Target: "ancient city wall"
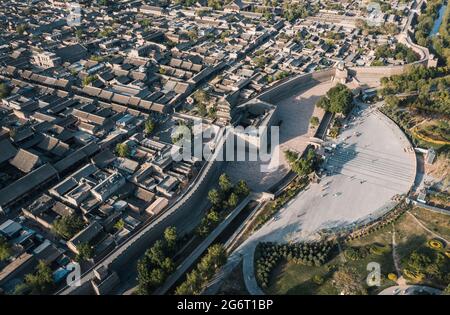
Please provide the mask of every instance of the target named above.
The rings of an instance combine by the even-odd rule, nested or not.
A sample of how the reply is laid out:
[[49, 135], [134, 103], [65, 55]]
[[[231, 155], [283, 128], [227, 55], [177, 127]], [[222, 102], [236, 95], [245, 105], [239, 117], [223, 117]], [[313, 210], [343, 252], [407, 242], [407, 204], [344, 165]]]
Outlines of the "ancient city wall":
[[334, 77], [335, 73], [335, 68], [318, 71], [313, 73], [301, 74], [293, 78], [287, 80], [276, 85], [259, 95], [259, 99], [266, 102], [273, 104], [283, 99], [300, 91], [305, 88], [310, 87], [316, 84], [329, 81]]

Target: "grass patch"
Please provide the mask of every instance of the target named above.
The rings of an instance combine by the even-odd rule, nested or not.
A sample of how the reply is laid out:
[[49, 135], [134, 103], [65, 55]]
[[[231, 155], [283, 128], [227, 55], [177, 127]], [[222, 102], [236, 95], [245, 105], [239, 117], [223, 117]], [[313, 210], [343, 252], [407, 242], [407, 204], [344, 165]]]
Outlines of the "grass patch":
[[[365, 236], [341, 244], [342, 251], [322, 266], [309, 266], [297, 264], [284, 260], [272, 271], [269, 285], [265, 291], [269, 294], [293, 294], [316, 295], [339, 294], [332, 275], [338, 270], [343, 267], [353, 270], [360, 284], [364, 287], [368, 294], [377, 294], [386, 288], [397, 284], [388, 278], [389, 273], [396, 273], [393, 256], [392, 237], [393, 226], [390, 224]], [[396, 250], [400, 264], [399, 269], [409, 284], [420, 284], [442, 288], [450, 281], [450, 258], [445, 254], [449, 249], [449, 244], [438, 250], [429, 247], [428, 242], [435, 237], [423, 229], [410, 215], [405, 213], [395, 222], [396, 240]], [[419, 208], [414, 208], [410, 211], [428, 228], [445, 238], [450, 238], [450, 222], [449, 217], [442, 214], [432, 212]], [[367, 287], [366, 278], [369, 272], [366, 266], [371, 262], [376, 262], [380, 264], [381, 270], [381, 287]], [[417, 262], [420, 268], [421, 259], [416, 259], [415, 251], [426, 256], [423, 260], [426, 265], [423, 269], [424, 277], [417, 281], [407, 276], [404, 271]]]
[[427, 210], [419, 207], [415, 207], [412, 211], [409, 211], [416, 216], [418, 220], [422, 222], [426, 227], [444, 238], [448, 240], [450, 239], [450, 216]]

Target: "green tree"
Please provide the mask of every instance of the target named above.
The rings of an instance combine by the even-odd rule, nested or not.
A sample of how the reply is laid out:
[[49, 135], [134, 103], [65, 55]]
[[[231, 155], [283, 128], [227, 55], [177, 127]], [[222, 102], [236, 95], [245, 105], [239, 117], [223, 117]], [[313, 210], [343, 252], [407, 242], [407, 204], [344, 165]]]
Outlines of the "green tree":
[[250, 191], [250, 190], [246, 181], [244, 180], [239, 180], [236, 184], [234, 188], [234, 192], [239, 196], [245, 196], [249, 195]]
[[150, 135], [153, 131], [155, 127], [155, 123], [150, 119], [147, 119], [144, 124], [144, 130], [147, 135]]
[[16, 28], [16, 32], [21, 35], [23, 35], [25, 31], [27, 31], [29, 27], [29, 25], [27, 24], [19, 24]]
[[78, 28], [75, 32], [75, 36], [79, 39], [81, 39], [83, 35], [83, 30], [79, 29]]
[[52, 231], [59, 236], [67, 240], [71, 238], [77, 233], [82, 230], [85, 225], [81, 217], [75, 214], [66, 215], [59, 218], [54, 221], [52, 227]]
[[165, 280], [166, 276], [165, 271], [160, 268], [155, 268], [151, 270], [149, 274], [149, 280], [148, 287], [149, 285], [152, 289], [157, 287], [163, 284]]
[[219, 186], [222, 192], [226, 193], [230, 191], [232, 187], [232, 184], [230, 179], [228, 175], [224, 173], [219, 177]]
[[172, 273], [175, 269], [175, 265], [173, 261], [170, 257], [166, 257], [161, 263], [161, 268], [168, 274]]
[[8, 97], [10, 95], [11, 89], [8, 85], [4, 83], [0, 83], [0, 99], [2, 99]]
[[386, 105], [393, 107], [398, 107], [400, 102], [398, 98], [397, 97], [392, 95], [388, 95], [387, 97], [386, 95], [385, 101]]
[[208, 101], [209, 103], [210, 98], [207, 92], [201, 89], [199, 89], [193, 94], [193, 98], [197, 104], [201, 104], [205, 105]]
[[76, 257], [77, 262], [86, 261], [92, 258], [94, 253], [93, 247], [88, 243], [82, 243], [77, 246], [78, 253]]
[[36, 272], [33, 274], [27, 274], [24, 279], [26, 284], [31, 290], [31, 294], [45, 294], [49, 293], [52, 288], [54, 284], [53, 278], [52, 276], [52, 272], [49, 266], [42, 260], [40, 260], [36, 268]]
[[220, 217], [217, 211], [212, 210], [212, 211], [209, 212], [206, 217], [208, 221], [214, 224], [216, 224], [220, 221]]
[[211, 189], [208, 193], [208, 200], [215, 206], [219, 206], [221, 202], [221, 198], [219, 192], [215, 189]]
[[120, 143], [116, 145], [116, 152], [119, 157], [128, 157], [129, 155], [130, 154], [128, 145], [125, 143]]
[[175, 247], [177, 240], [177, 231], [175, 227], [167, 227], [164, 232], [164, 238], [169, 248], [172, 249]]
[[314, 150], [310, 149], [307, 153], [305, 157], [300, 158], [298, 154], [290, 151], [289, 150], [285, 151], [285, 156], [290, 165], [292, 170], [298, 174], [300, 176], [304, 176], [309, 174], [314, 170], [315, 158], [315, 154]]
[[218, 212], [211, 209], [201, 221], [197, 229], [197, 231], [198, 235], [203, 237], [204, 236], [208, 235], [214, 227], [218, 224], [220, 220], [220, 216]]
[[200, 261], [192, 272], [188, 274], [185, 282], [178, 286], [175, 292], [176, 295], [182, 295], [186, 294], [191, 295], [197, 295], [201, 293], [202, 289], [206, 284], [208, 280], [212, 278], [215, 272], [222, 266], [226, 263], [227, 258], [225, 248], [220, 244], [213, 244], [208, 250], [206, 254], [202, 257]]
[[310, 122], [311, 126], [315, 127], [319, 125], [319, 118], [315, 116], [313, 116], [312, 118], [311, 116]]
[[146, 255], [149, 259], [152, 264], [159, 266], [161, 265], [166, 256], [165, 251], [164, 244], [162, 240], [157, 240], [153, 245], [146, 253]]
[[25, 295], [29, 294], [31, 290], [30, 286], [25, 283], [20, 283], [16, 285], [13, 292], [13, 295]]
[[334, 87], [329, 90], [326, 95], [321, 98], [318, 103], [317, 106], [329, 111], [333, 113], [340, 113], [345, 114], [349, 113], [353, 105], [353, 96], [350, 90], [344, 85], [339, 83]]
[[91, 83], [96, 80], [96, 76], [87, 76], [85, 77], [84, 77], [82, 81], [82, 85], [85, 86], [89, 85]]
[[450, 284], [448, 285], [447, 286], [443, 292], [443, 295], [450, 295]]
[[149, 292], [150, 276], [150, 272], [148, 267], [150, 263], [149, 258], [145, 255], [140, 259], [138, 261], [137, 266], [138, 282], [138, 286], [137, 293], [140, 295], [145, 295], [151, 293]]
[[177, 287], [175, 291], [175, 295], [189, 295], [200, 294], [202, 286], [202, 278], [200, 274], [197, 270], [193, 270], [193, 271], [187, 274], [186, 282], [185, 280], [181, 285]]
[[11, 256], [11, 248], [8, 243], [6, 239], [4, 237], [0, 236], [0, 261], [3, 261], [7, 259]]
[[118, 231], [120, 231], [124, 229], [125, 225], [125, 223], [123, 219], [118, 220], [114, 225], [114, 228]]
[[207, 3], [208, 7], [210, 7], [214, 9], [215, 10], [221, 10], [223, 7], [224, 1], [216, 0], [208, 0]]
[[238, 202], [238, 197], [235, 193], [231, 193], [228, 199], [228, 206], [231, 208], [235, 208], [237, 206]]

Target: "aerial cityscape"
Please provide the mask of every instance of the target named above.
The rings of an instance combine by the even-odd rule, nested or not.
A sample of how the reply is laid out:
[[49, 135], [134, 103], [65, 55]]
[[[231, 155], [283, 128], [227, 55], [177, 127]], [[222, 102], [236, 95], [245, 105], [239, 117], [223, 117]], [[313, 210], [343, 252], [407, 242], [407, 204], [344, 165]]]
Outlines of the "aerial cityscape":
[[[450, 8], [445, 0], [1, 0], [0, 13], [0, 297], [10, 295], [218, 295], [222, 296], [333, 295], [450, 295]], [[270, 304], [249, 305], [243, 303], [231, 308], [269, 308]]]

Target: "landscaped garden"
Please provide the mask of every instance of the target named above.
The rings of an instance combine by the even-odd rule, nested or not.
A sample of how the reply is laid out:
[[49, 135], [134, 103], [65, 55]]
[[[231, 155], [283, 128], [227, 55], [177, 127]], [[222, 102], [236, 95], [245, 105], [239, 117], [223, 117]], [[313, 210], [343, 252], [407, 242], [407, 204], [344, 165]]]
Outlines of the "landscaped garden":
[[[403, 277], [407, 284], [421, 284], [443, 289], [450, 283], [450, 246], [444, 239], [450, 239], [450, 223], [449, 216], [416, 207], [405, 212], [392, 224], [383, 225], [362, 236], [342, 242], [327, 254], [321, 263], [299, 262], [285, 255], [277, 255], [269, 254], [261, 269], [258, 255], [255, 266], [257, 275], [265, 272], [269, 274], [259, 279], [260, 286], [269, 294], [377, 294], [388, 287], [396, 285], [399, 276]], [[366, 279], [369, 273], [368, 264], [372, 262], [380, 263], [381, 278], [380, 286], [367, 286]], [[395, 243], [392, 242], [395, 229]], [[392, 252], [395, 244], [395, 256]], [[395, 265], [395, 261], [398, 266], [398, 272]], [[417, 219], [424, 227], [418, 224]]]

